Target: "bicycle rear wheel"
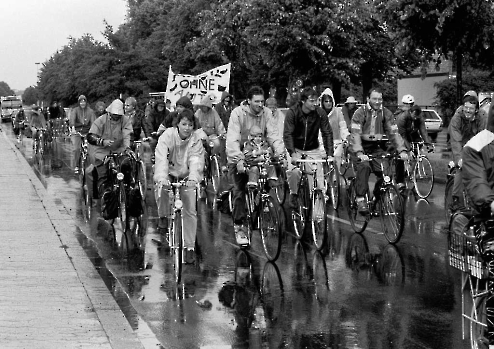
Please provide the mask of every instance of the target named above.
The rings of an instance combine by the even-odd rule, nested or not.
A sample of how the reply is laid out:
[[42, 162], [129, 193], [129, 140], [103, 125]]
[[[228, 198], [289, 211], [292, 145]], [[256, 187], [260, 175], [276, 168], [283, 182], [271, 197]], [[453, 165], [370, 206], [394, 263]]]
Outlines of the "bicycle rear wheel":
[[173, 239], [172, 244], [173, 258], [174, 274], [174, 278], [176, 283], [180, 283], [181, 279], [182, 269], [183, 248], [182, 229], [182, 218], [180, 212], [176, 212], [172, 224], [172, 237]]
[[381, 210], [381, 221], [385, 238], [392, 244], [396, 243], [400, 240], [404, 227], [404, 216], [405, 210], [403, 198], [394, 185], [390, 184], [385, 186], [385, 190], [381, 192], [380, 202]]
[[356, 201], [357, 196], [356, 194], [355, 183], [353, 179], [351, 179], [347, 189], [348, 201], [348, 205], [347, 209], [350, 222], [353, 229], [356, 233], [361, 233], [365, 230], [367, 225], [370, 218], [370, 214], [363, 215], [358, 212], [357, 199]]
[[297, 208], [293, 209], [291, 214], [294, 232], [297, 239], [302, 239], [308, 217], [309, 206], [310, 204], [309, 184], [306, 176], [303, 176], [300, 181], [299, 185], [298, 194], [298, 203]]
[[220, 183], [220, 177], [221, 175], [218, 160], [216, 156], [211, 157], [210, 165], [210, 169], [211, 181], [213, 188], [214, 194], [217, 194], [219, 189]]
[[433, 169], [429, 160], [425, 157], [419, 157], [416, 162], [414, 167], [413, 174], [413, 181], [415, 188], [415, 190], [420, 198], [427, 198], [432, 191], [434, 184], [434, 176]]
[[260, 232], [263, 246], [266, 256], [269, 261], [275, 261], [279, 256], [281, 248], [281, 234], [280, 223], [278, 215], [278, 206], [274, 199], [270, 196], [268, 196], [261, 200], [260, 211]]
[[321, 189], [315, 189], [313, 193], [311, 213], [311, 227], [313, 239], [315, 247], [319, 250], [323, 247], [326, 240], [326, 199], [324, 194]]

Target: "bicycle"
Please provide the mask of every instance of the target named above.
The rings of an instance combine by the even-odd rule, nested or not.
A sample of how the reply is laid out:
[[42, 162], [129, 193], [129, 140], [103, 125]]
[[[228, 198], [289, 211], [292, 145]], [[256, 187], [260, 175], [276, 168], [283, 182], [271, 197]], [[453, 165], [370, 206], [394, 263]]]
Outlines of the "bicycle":
[[[402, 235], [404, 227], [405, 204], [402, 196], [392, 181], [390, 176], [386, 174], [383, 161], [379, 161], [383, 175], [383, 180], [379, 189], [379, 203], [375, 197], [370, 201], [367, 193], [365, 199], [369, 204], [370, 213], [363, 215], [358, 212], [357, 197], [355, 185], [356, 177], [350, 177], [347, 191], [348, 199], [348, 214], [351, 225], [354, 231], [359, 234], [363, 233], [372, 217], [380, 216], [384, 234], [389, 243], [393, 244], [398, 243]], [[369, 155], [369, 161], [376, 160], [392, 159], [395, 156], [391, 154], [387, 154], [380, 156], [373, 156]], [[379, 211], [377, 208], [379, 205]]]
[[268, 155], [264, 161], [258, 163], [260, 176], [256, 187], [246, 185], [246, 196], [245, 196], [247, 212], [247, 230], [248, 243], [239, 247], [245, 248], [251, 245], [253, 229], [258, 228], [260, 233], [264, 251], [266, 256], [269, 261], [275, 261], [279, 256], [281, 249], [281, 233], [279, 215], [278, 217], [279, 206], [277, 202], [269, 193], [268, 182], [268, 166], [273, 166], [278, 163], [273, 161]]
[[414, 190], [419, 197], [424, 199], [428, 197], [433, 190], [434, 182], [434, 174], [432, 166], [427, 156], [422, 153], [421, 149], [425, 142], [421, 141], [419, 142], [410, 142], [411, 148], [409, 152], [409, 158], [405, 162], [405, 184], [407, 189]]
[[[170, 214], [168, 218], [168, 231], [170, 251], [173, 257], [174, 277], [176, 283], [180, 283], [182, 275], [182, 268], [184, 261], [184, 247], [183, 224], [182, 214], [183, 204], [180, 192], [181, 187], [186, 185], [187, 177], [180, 179], [175, 179], [170, 184], [171, 188], [167, 190], [170, 199], [169, 203], [171, 207]], [[163, 192], [162, 186], [158, 186], [158, 201]]]
[[448, 247], [449, 263], [451, 267], [458, 269], [462, 272], [461, 284], [462, 298], [462, 338], [466, 340], [466, 324], [469, 323], [469, 338], [471, 348], [487, 348], [494, 345], [494, 330], [491, 325], [494, 320], [492, 310], [487, 302], [494, 296], [494, 268], [491, 251], [488, 259], [486, 251], [490, 242], [483, 239], [487, 234], [487, 230], [491, 230], [494, 223], [493, 219], [479, 222], [473, 216], [467, 215], [463, 212], [457, 212], [452, 215], [448, 233]]
[[81, 185], [84, 202], [85, 205], [90, 205], [91, 201], [90, 190], [87, 186], [86, 175], [86, 171], [88, 166], [87, 162], [88, 152], [88, 143], [85, 136], [79, 132], [75, 132], [70, 135], [76, 135], [81, 137], [80, 152], [79, 162], [78, 166], [79, 170], [78, 175], [79, 173], [79, 182]]
[[337, 167], [335, 161], [323, 164], [325, 182], [326, 186], [326, 190], [331, 200], [331, 205], [334, 210], [338, 210], [340, 199], [340, 173]]
[[[445, 189], [444, 202], [445, 214], [445, 218], [446, 226], [451, 221], [452, 216], [455, 212], [452, 208], [453, 199], [452, 195], [453, 193], [454, 181], [456, 174], [460, 169], [459, 165], [455, 165], [454, 161], [450, 161], [448, 164], [448, 171]], [[465, 210], [471, 210], [471, 206], [467, 195], [464, 189], [462, 195]]]
[[208, 144], [209, 151], [207, 153], [205, 164], [205, 169], [204, 173], [205, 177], [205, 186], [209, 182], [212, 184], [214, 193], [217, 194], [219, 189], [220, 181], [222, 175], [221, 170], [219, 163], [219, 154], [213, 152], [214, 140], [218, 139], [220, 140], [225, 139], [225, 135], [219, 135], [215, 137], [210, 137]]
[[150, 138], [144, 138], [139, 141], [134, 141], [135, 150], [134, 150], [136, 166], [135, 171], [134, 177], [140, 190], [144, 203], [146, 200], [146, 194], [148, 186], [147, 181], [146, 166], [143, 159], [141, 155], [141, 147], [143, 142], [148, 142]]
[[[297, 195], [298, 201], [297, 209], [292, 209], [291, 215], [295, 234], [297, 239], [301, 240], [304, 235], [306, 224], [310, 217], [311, 224], [310, 225], [314, 244], [318, 251], [323, 248], [326, 238], [326, 215], [327, 211], [326, 204], [327, 199], [323, 189], [319, 188], [316, 175], [318, 162], [322, 164], [327, 163], [329, 164], [328, 160], [322, 159], [306, 159], [305, 153], [300, 160], [297, 160], [297, 165], [302, 174], [299, 183]], [[312, 187], [309, 187], [309, 175], [311, 175], [313, 180]], [[307, 171], [304, 163], [314, 165]], [[333, 171], [335, 167], [331, 164]]]

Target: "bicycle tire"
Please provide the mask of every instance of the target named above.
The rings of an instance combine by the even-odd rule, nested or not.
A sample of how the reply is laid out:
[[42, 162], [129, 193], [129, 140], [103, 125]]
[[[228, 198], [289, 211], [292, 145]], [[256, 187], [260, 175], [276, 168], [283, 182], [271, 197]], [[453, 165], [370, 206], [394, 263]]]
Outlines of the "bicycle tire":
[[330, 171], [327, 177], [328, 192], [330, 200], [331, 200], [331, 204], [334, 210], [337, 210], [339, 206], [340, 198], [340, 175], [338, 170], [334, 167], [330, 170]]
[[318, 251], [322, 249], [326, 240], [326, 200], [325, 195], [321, 189], [315, 189], [312, 196], [311, 215], [311, 228], [313, 240], [315, 246]]
[[305, 228], [308, 217], [308, 211], [310, 206], [310, 202], [309, 185], [307, 177], [303, 175], [300, 180], [299, 184], [298, 193], [298, 204], [296, 209], [292, 209], [292, 220], [294, 232], [297, 239], [302, 239], [304, 235]]
[[219, 189], [221, 176], [218, 160], [216, 156], [212, 156], [212, 158], [210, 162], [210, 171], [211, 181], [213, 188], [214, 194], [217, 194]]
[[427, 198], [431, 193], [433, 189], [434, 185], [434, 175], [432, 166], [429, 160], [425, 157], [421, 157], [416, 160], [413, 171], [413, 182], [415, 190], [417, 194], [420, 198]]
[[454, 212], [451, 209], [451, 205], [453, 201], [452, 195], [454, 183], [454, 176], [452, 176], [447, 178], [447, 180], [445, 188], [444, 200], [445, 220], [445, 224], [448, 225]]
[[282, 168], [278, 176], [278, 179], [276, 184], [273, 188], [274, 193], [277, 200], [280, 205], [283, 205], [286, 199], [286, 171]]
[[125, 234], [128, 227], [127, 226], [128, 221], [127, 212], [127, 208], [126, 203], [127, 205], [125, 185], [122, 181], [119, 185], [119, 192], [118, 196], [119, 202], [119, 208], [118, 219], [120, 220], [122, 229], [122, 233]]
[[[284, 287], [280, 271], [276, 264], [272, 262], [267, 262], [264, 266], [262, 274], [262, 279], [260, 287], [260, 293], [262, 300], [262, 304], [264, 311], [265, 318], [268, 320], [271, 326], [277, 323], [277, 321], [284, 318]], [[278, 345], [269, 347], [280, 347]]]
[[347, 209], [350, 222], [352, 227], [355, 232], [359, 234], [364, 232], [368, 223], [370, 219], [370, 214], [364, 216], [359, 213], [356, 198], [357, 197], [356, 192], [354, 179], [349, 179], [350, 182], [347, 189], [348, 200], [348, 204]]
[[147, 185], [147, 181], [146, 170], [145, 165], [141, 159], [137, 163], [137, 180], [139, 189], [142, 199], [144, 206], [146, 201]]
[[172, 233], [173, 241], [172, 245], [173, 251], [174, 278], [176, 283], [180, 283], [181, 279], [183, 259], [183, 249], [182, 226], [182, 218], [180, 212], [176, 212], [172, 223], [173, 229]]
[[392, 184], [388, 184], [380, 194], [380, 211], [381, 222], [384, 234], [389, 243], [394, 244], [398, 243], [402, 235], [404, 228], [404, 216], [405, 212], [404, 201], [397, 188]]
[[272, 262], [276, 261], [279, 256], [281, 249], [281, 235], [280, 222], [278, 214], [278, 207], [277, 203], [273, 197], [268, 196], [262, 200], [259, 208], [260, 212], [259, 217], [259, 228], [264, 251], [268, 260]]
[[486, 304], [487, 300], [487, 296], [480, 296], [474, 300], [472, 306], [469, 330], [471, 349], [483, 349], [489, 347], [487, 324], [487, 309]]

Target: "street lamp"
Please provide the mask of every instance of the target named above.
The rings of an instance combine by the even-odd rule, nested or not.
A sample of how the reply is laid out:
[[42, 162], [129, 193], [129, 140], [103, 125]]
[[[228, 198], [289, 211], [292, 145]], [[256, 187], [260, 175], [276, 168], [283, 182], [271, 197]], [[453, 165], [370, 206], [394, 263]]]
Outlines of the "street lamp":
[[39, 77], [40, 79], [39, 74], [39, 68], [40, 62], [37, 62], [35, 63], [37, 67], [37, 80], [39, 83]]

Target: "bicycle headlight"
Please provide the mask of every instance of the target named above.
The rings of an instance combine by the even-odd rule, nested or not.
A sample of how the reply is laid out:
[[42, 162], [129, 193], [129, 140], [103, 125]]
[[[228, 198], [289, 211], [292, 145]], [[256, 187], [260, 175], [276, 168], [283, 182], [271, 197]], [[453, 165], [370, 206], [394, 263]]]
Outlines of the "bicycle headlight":
[[212, 141], [209, 142], [209, 147], [213, 148], [214, 146], [214, 142]]
[[384, 177], [384, 181], [386, 182], [390, 182], [390, 176], [385, 175]]
[[183, 204], [182, 200], [175, 200], [175, 208], [178, 209], [182, 209], [183, 205]]
[[122, 181], [124, 178], [124, 174], [120, 172], [116, 175], [117, 180]]

